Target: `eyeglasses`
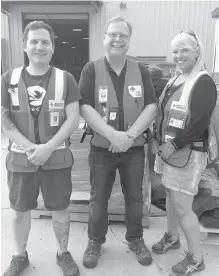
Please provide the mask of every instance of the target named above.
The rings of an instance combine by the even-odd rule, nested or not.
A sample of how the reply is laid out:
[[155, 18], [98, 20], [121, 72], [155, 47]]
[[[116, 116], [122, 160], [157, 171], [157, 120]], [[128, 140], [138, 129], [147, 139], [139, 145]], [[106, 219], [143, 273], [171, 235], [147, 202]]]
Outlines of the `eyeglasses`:
[[191, 30], [184, 30], [179, 32], [181, 33], [179, 34], [184, 33], [189, 34], [189, 35], [194, 37], [197, 42], [197, 38], [195, 33]]
[[106, 33], [107, 36], [112, 39], [116, 39], [118, 37], [123, 40], [128, 40], [129, 39], [129, 35], [125, 34], [110, 33]]

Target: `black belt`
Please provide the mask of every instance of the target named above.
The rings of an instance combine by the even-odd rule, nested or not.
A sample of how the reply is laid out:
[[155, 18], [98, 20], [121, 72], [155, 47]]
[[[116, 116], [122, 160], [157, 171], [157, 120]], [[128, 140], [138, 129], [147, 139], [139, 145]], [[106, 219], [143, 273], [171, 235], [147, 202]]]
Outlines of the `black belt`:
[[206, 148], [203, 143], [204, 142], [194, 142], [191, 146], [190, 148], [193, 150], [201, 152], [207, 152]]

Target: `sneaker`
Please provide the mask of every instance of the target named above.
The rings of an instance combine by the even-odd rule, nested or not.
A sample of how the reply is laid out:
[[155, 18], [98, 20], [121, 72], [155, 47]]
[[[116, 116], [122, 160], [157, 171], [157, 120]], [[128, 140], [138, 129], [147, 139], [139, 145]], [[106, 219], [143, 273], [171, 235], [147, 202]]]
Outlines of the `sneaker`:
[[138, 238], [140, 239], [136, 239], [129, 242], [128, 245], [129, 249], [135, 253], [137, 257], [138, 262], [142, 265], [146, 266], [151, 264], [152, 263], [152, 259], [150, 251], [149, 251], [144, 242], [143, 238]]
[[80, 276], [79, 269], [76, 263], [72, 257], [70, 252], [69, 251], [65, 251], [67, 252], [64, 252], [60, 255], [59, 256], [57, 252], [56, 261], [57, 265], [61, 267], [62, 271], [64, 276]]
[[186, 255], [185, 259], [178, 263], [174, 266], [172, 268], [173, 273], [179, 276], [189, 276], [196, 272], [198, 272], [204, 270], [205, 268], [204, 260], [203, 259], [200, 261], [199, 262], [195, 260], [193, 254], [185, 251]]
[[167, 233], [165, 233], [163, 238], [157, 243], [152, 246], [152, 250], [156, 253], [158, 254], [162, 254], [166, 252], [171, 249], [176, 249], [180, 248], [180, 240], [178, 237], [177, 241], [173, 240], [171, 235]]
[[25, 270], [29, 265], [29, 261], [27, 251], [25, 257], [21, 256], [13, 256], [9, 267], [4, 273], [3, 276], [19, 276], [23, 270]]
[[84, 253], [83, 260], [83, 265], [87, 268], [92, 268], [96, 267], [96, 266], [98, 262], [101, 250], [101, 243], [98, 242], [93, 240], [89, 240], [87, 247]]

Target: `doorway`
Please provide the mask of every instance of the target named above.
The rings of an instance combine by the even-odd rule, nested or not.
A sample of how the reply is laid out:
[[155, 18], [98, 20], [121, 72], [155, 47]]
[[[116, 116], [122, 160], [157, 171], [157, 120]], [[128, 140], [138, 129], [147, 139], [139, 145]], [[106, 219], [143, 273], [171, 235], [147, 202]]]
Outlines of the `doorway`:
[[[26, 15], [23, 20], [23, 30], [28, 23], [34, 20], [41, 20], [48, 24], [52, 27], [55, 34], [55, 49], [54, 54], [51, 61], [51, 65], [69, 72], [74, 76], [77, 82], [79, 81], [81, 72], [84, 66], [89, 60], [89, 26], [88, 15], [69, 15], [48, 15], [42, 15]], [[28, 59], [25, 53], [25, 64], [28, 65]]]

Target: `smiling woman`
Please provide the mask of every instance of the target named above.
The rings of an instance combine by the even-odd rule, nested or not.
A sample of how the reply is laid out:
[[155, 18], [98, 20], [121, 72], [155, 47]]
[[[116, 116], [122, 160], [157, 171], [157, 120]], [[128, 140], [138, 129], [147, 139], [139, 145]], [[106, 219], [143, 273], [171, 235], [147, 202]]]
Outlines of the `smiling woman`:
[[[202, 61], [203, 56], [202, 58], [203, 53], [202, 46], [201, 42], [198, 43], [197, 37], [189, 34], [190, 33], [184, 32], [180, 32], [174, 39], [171, 44], [172, 48], [173, 58], [173, 60], [176, 65], [178, 70], [179, 70], [184, 74], [189, 74], [195, 65], [196, 64], [198, 64], [199, 66], [204, 68], [204, 65]], [[197, 62], [198, 57], [202, 63]]]
[[171, 42], [173, 58], [177, 71], [177, 75], [169, 81], [162, 94], [159, 100], [156, 124], [157, 130], [157, 137], [159, 146], [155, 162], [155, 171], [162, 175], [162, 180], [167, 192], [166, 204], [167, 216], [167, 230], [163, 238], [152, 247], [153, 251], [159, 254], [163, 254], [170, 249], [176, 249], [180, 247], [180, 240], [178, 230], [179, 226], [179, 222], [184, 233], [188, 244], [188, 250], [184, 260], [172, 267], [173, 272], [177, 275], [183, 275], [188, 276], [198, 271], [204, 270], [205, 266], [202, 254], [200, 248], [200, 235], [198, 219], [192, 209], [194, 196], [198, 193], [198, 187], [202, 174], [206, 167], [207, 161], [208, 142], [211, 138], [211, 133], [209, 130], [209, 125], [216, 102], [216, 88], [214, 82], [205, 69], [204, 65], [202, 44], [197, 35], [190, 31], [182, 31]]

